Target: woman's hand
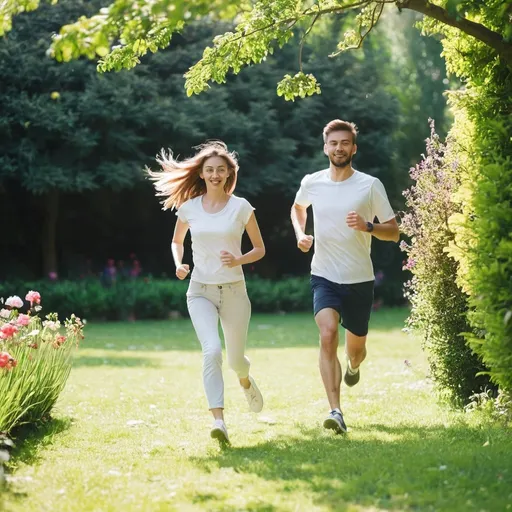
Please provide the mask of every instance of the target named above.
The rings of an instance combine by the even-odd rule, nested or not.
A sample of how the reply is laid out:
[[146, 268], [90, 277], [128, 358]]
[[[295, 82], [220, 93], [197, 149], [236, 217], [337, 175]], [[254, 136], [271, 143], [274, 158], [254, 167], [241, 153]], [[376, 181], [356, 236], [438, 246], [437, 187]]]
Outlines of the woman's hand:
[[221, 251], [221, 261], [223, 265], [229, 267], [227, 268], [232, 268], [239, 265], [237, 258], [232, 254], [227, 251]]
[[189, 265], [185, 264], [181, 264], [181, 265], [177, 267], [176, 272], [176, 276], [181, 280], [185, 279], [189, 273], [190, 271]]

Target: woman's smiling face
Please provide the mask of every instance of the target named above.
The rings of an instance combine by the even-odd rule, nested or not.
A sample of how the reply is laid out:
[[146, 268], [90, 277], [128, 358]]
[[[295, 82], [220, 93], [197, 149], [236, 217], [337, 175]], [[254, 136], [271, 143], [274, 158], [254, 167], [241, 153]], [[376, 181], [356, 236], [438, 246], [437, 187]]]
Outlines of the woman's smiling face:
[[222, 189], [223, 191], [230, 173], [226, 160], [219, 156], [211, 156], [205, 160], [201, 171], [200, 176], [205, 182], [207, 190], [217, 190]]

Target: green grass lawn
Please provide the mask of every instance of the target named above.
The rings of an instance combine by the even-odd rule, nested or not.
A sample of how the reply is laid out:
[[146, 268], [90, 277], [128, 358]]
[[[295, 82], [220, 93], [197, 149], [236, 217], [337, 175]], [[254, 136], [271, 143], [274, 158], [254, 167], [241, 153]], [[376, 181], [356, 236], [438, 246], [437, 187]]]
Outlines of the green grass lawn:
[[427, 374], [427, 366], [418, 342], [401, 331], [406, 310], [383, 310], [374, 315], [361, 381], [354, 389], [342, 388], [342, 404], [349, 432], [345, 437], [334, 435], [320, 427], [328, 409], [318, 369], [317, 330], [310, 314], [254, 315], [251, 327], [248, 352], [253, 373], [266, 400], [262, 414], [250, 414], [234, 373], [225, 367], [226, 419], [232, 445], [224, 449], [208, 436], [211, 420], [202, 389], [200, 352], [189, 321], [89, 324], [65, 391], [49, 424], [25, 435], [10, 464], [9, 484], [2, 496], [4, 510], [11, 512], [59, 511], [260, 511], [377, 511], [381, 510], [448, 511], [504, 511], [512, 508], [512, 432], [492, 424], [478, 416], [452, 411], [437, 404]]

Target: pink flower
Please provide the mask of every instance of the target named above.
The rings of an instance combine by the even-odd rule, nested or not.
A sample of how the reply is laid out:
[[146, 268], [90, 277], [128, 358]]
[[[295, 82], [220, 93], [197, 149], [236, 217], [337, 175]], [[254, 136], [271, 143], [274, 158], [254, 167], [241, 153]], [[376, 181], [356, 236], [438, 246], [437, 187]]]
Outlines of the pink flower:
[[66, 340], [66, 336], [62, 335], [57, 335], [59, 336], [56, 336], [53, 346], [54, 348], [58, 348], [63, 344], [64, 344]]
[[40, 304], [41, 300], [41, 296], [40, 296], [39, 292], [35, 291], [29, 291], [26, 296], [25, 299], [30, 302], [31, 306], [35, 303], [38, 304]]
[[409, 258], [406, 263], [402, 268], [404, 270], [411, 270], [415, 267], [416, 263], [416, 260], [413, 258]]
[[29, 324], [30, 320], [30, 316], [25, 314], [20, 314], [17, 319], [17, 324], [21, 326], [26, 326]]
[[15, 367], [17, 365], [17, 361], [7, 352], [0, 352], [0, 368], [10, 369]]
[[10, 317], [11, 313], [11, 311], [7, 309], [4, 308], [0, 310], [0, 317], [7, 319]]
[[5, 305], [8, 306], [16, 308], [20, 308], [23, 306], [23, 302], [21, 298], [17, 296], [11, 296], [6, 300]]
[[12, 336], [17, 332], [18, 332], [18, 328], [14, 325], [10, 323], [5, 323], [0, 329], [0, 330], [4, 335], [5, 338], [8, 338]]

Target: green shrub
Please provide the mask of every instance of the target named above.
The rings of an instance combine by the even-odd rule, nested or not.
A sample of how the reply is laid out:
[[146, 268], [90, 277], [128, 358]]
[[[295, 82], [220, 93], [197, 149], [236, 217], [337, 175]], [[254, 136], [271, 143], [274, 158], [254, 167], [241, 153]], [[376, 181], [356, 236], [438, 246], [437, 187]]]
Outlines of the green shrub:
[[[120, 281], [109, 287], [105, 287], [100, 281], [92, 280], [51, 282], [47, 281], [24, 283], [0, 283], [0, 295], [8, 290], [19, 291], [27, 287], [40, 289], [45, 298], [45, 308], [55, 311], [62, 317], [68, 316], [74, 312], [81, 317], [90, 320], [162, 319], [167, 319], [173, 312], [184, 316], [188, 315], [186, 303], [186, 292], [189, 282], [172, 279], [146, 279]], [[248, 291], [254, 312], [311, 311], [312, 301], [308, 275], [300, 278], [292, 278], [276, 281], [255, 278], [247, 279]]]
[[464, 130], [469, 132], [466, 143], [459, 148], [459, 158], [465, 158], [468, 164], [464, 166], [465, 187], [458, 197], [462, 210], [460, 215], [452, 217], [451, 222], [456, 233], [456, 238], [450, 248], [450, 254], [460, 263], [459, 283], [468, 292], [470, 309], [468, 318], [473, 328], [466, 336], [470, 345], [488, 366], [490, 378], [503, 390], [512, 391], [512, 136], [512, 123], [510, 116], [498, 111], [494, 113], [495, 119], [482, 118], [480, 110], [472, 102], [465, 107], [480, 112], [476, 122], [467, 117], [466, 110], [459, 117], [458, 133], [461, 138]]
[[408, 260], [404, 268], [411, 271], [413, 276], [406, 289], [412, 305], [412, 312], [408, 320], [409, 326], [421, 333], [424, 347], [427, 351], [431, 374], [439, 392], [453, 403], [459, 405], [467, 403], [471, 396], [489, 386], [489, 378], [478, 373], [486, 369], [481, 361], [466, 344], [463, 334], [471, 330], [467, 317], [468, 309], [468, 297], [456, 282], [458, 263], [446, 253], [446, 249], [455, 237], [447, 220], [460, 211], [460, 206], [453, 201], [453, 194], [460, 185], [458, 165], [447, 158], [447, 147], [439, 139], [431, 122], [431, 136], [427, 141], [427, 153], [421, 163], [411, 170], [411, 176], [416, 183], [404, 193], [408, 210], [402, 221], [402, 229], [411, 239], [410, 245], [405, 242], [400, 243], [402, 248], [408, 255]]

